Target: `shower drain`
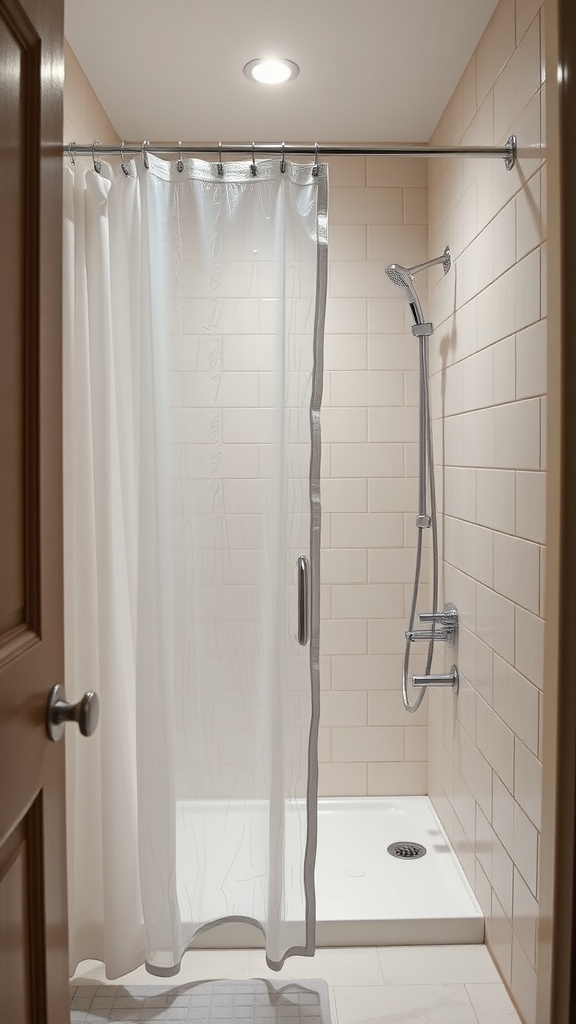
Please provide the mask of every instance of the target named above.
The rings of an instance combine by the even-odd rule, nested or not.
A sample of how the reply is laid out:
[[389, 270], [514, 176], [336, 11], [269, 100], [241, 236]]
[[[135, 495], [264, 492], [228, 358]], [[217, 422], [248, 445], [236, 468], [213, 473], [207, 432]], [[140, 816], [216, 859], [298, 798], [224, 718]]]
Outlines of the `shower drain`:
[[417, 859], [423, 857], [427, 851], [423, 845], [413, 842], [397, 842], [387, 846], [387, 851], [391, 856], [402, 859]]

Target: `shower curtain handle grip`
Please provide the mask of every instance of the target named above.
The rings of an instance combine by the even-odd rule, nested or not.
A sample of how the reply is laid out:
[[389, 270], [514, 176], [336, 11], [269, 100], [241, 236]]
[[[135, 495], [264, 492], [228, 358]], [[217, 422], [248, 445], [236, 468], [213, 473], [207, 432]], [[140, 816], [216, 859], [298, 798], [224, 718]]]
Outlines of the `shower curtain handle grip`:
[[306, 555], [300, 555], [298, 559], [298, 643], [302, 646], [306, 646], [309, 639], [309, 563]]

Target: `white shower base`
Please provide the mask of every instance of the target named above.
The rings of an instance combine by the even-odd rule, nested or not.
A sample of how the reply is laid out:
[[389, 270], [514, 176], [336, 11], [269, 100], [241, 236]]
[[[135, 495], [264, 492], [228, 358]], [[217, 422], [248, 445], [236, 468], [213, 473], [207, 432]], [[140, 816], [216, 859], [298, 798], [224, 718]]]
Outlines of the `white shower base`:
[[[484, 935], [484, 917], [429, 799], [425, 797], [378, 798], [323, 798], [319, 800], [316, 878], [317, 915], [316, 946], [482, 943]], [[263, 946], [260, 930], [249, 925], [235, 923], [219, 925], [196, 937], [194, 946], [208, 948], [246, 948]], [[390, 843], [407, 841], [421, 844], [427, 848], [426, 856], [415, 860], [396, 859], [386, 852]], [[190, 808], [184, 802], [180, 807], [183, 832]]]

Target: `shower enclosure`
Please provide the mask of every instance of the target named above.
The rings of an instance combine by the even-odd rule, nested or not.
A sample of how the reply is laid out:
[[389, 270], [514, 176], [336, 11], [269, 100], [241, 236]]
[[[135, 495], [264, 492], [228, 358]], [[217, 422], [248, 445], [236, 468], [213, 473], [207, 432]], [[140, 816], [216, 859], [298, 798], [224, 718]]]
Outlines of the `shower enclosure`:
[[[77, 686], [91, 655], [102, 704], [102, 724], [95, 747], [72, 746], [71, 833], [72, 956], [103, 958], [112, 976], [126, 971], [127, 956], [160, 976], [177, 973], [182, 953], [200, 933], [224, 920], [250, 923], [265, 932], [268, 964], [279, 970], [286, 956], [314, 954], [319, 698], [320, 403], [322, 392], [322, 348], [326, 282], [326, 167], [281, 160], [219, 164], [193, 160], [169, 163], [148, 154], [144, 165], [124, 161], [114, 170], [100, 163], [66, 172], [68, 282], [66, 370], [67, 427], [68, 675]], [[104, 910], [97, 905], [104, 877]]]

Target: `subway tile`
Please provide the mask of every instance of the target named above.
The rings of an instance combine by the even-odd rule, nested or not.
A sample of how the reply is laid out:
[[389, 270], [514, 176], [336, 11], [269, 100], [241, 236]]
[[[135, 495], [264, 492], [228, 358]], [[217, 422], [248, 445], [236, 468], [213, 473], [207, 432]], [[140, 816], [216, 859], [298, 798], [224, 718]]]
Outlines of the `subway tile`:
[[402, 656], [398, 654], [371, 654], [360, 656], [333, 656], [332, 661], [332, 688], [347, 690], [356, 689], [373, 690], [381, 688], [386, 689], [395, 689], [400, 685], [402, 674]]
[[324, 443], [334, 442], [351, 443], [349, 442], [364, 443], [368, 440], [367, 429], [367, 410], [360, 407], [353, 408], [323, 408], [321, 415], [321, 427], [322, 439]]
[[395, 294], [393, 290], [395, 286], [388, 278], [385, 272], [385, 263], [374, 261], [342, 260], [332, 263], [330, 271], [330, 295], [337, 297], [377, 297]]
[[522, 399], [545, 394], [547, 387], [547, 320], [541, 320], [518, 333], [516, 345], [516, 398]]
[[536, 1002], [537, 980], [535, 968], [524, 951], [518, 936], [513, 933], [512, 962], [511, 986], [521, 1014], [527, 1024], [539, 1024], [536, 1015]]
[[362, 620], [338, 619], [324, 619], [321, 624], [320, 635], [321, 653], [327, 655], [354, 655], [367, 653], [367, 631], [366, 622]]
[[541, 175], [538, 171], [524, 185], [515, 197], [516, 209], [516, 234], [517, 256], [519, 260], [538, 246], [543, 240], [543, 228], [541, 212]]
[[384, 406], [368, 408], [368, 441], [373, 442], [418, 442], [418, 409], [414, 407], [389, 408]]
[[339, 334], [350, 335], [365, 333], [367, 326], [367, 303], [365, 298], [342, 298], [329, 296], [326, 302], [325, 331], [326, 335], [335, 335]]
[[331, 374], [331, 401], [333, 406], [402, 406], [404, 402], [403, 386], [404, 382], [402, 373], [398, 371], [357, 371], [349, 372], [333, 370]]
[[[373, 549], [368, 551], [368, 581], [372, 583], [411, 583], [414, 577], [415, 567], [414, 550], [403, 548], [387, 548], [385, 549]], [[423, 582], [428, 581], [428, 562], [422, 565], [421, 578]]]
[[332, 590], [332, 615], [336, 618], [373, 618], [379, 615], [390, 615], [397, 618], [403, 611], [403, 587], [398, 584], [381, 584], [355, 585], [348, 585], [333, 585]]
[[332, 757], [334, 762], [377, 761], [397, 761], [404, 758], [404, 729], [400, 727], [353, 727], [332, 728]]
[[322, 552], [322, 578], [324, 583], [332, 584], [367, 583], [367, 551], [359, 548], [352, 549], [333, 548]]
[[513, 854], [514, 810], [514, 800], [512, 795], [496, 773], [493, 774], [492, 807], [492, 826], [511, 857]]
[[[321, 704], [321, 725], [325, 727], [362, 726], [369, 724], [367, 713], [367, 692], [356, 691], [330, 690], [323, 693]], [[370, 722], [370, 724], [383, 724], [379, 722], [375, 723]]]
[[494, 276], [498, 277], [512, 267], [516, 261], [516, 201], [511, 199], [495, 217], [493, 224], [493, 258]]
[[515, 610], [515, 667], [542, 691], [544, 683], [544, 619], [518, 606]]
[[426, 795], [428, 790], [428, 762], [404, 760], [399, 762], [376, 762], [368, 764], [368, 796], [387, 796]]
[[366, 370], [367, 366], [366, 345], [366, 337], [364, 333], [358, 334], [330, 334], [326, 333], [324, 341], [324, 370]]
[[[413, 370], [418, 368], [418, 352], [417, 341], [413, 336], [402, 333], [375, 333], [368, 336], [368, 369], [373, 370]], [[383, 322], [379, 325], [381, 330], [387, 325]]]
[[[368, 692], [368, 725], [373, 726], [407, 726], [407, 713], [403, 703], [400, 683], [395, 690], [380, 690]], [[419, 710], [410, 716], [410, 725], [407, 729], [407, 733], [416, 725], [423, 726], [427, 723], [427, 706], [424, 701]], [[416, 760], [414, 748], [409, 755], [405, 755], [412, 760]]]
[[491, 914], [486, 921], [486, 932], [487, 944], [504, 979], [510, 986], [512, 967], [512, 926], [495, 893], [492, 890]]
[[546, 474], [539, 472], [530, 473], [518, 472], [516, 476], [516, 531], [519, 537], [542, 544], [546, 542]]
[[537, 545], [518, 538], [499, 533], [494, 533], [494, 588], [499, 594], [537, 614], [540, 606], [540, 553]]
[[333, 513], [332, 518], [332, 547], [337, 548], [364, 548], [371, 547], [382, 548], [386, 547], [398, 548], [403, 546], [403, 519], [399, 513], [339, 514]]
[[534, 19], [514, 50], [494, 85], [494, 127], [496, 140], [501, 139], [511, 128], [514, 121], [540, 86], [540, 28], [538, 19]]
[[499, 404], [513, 402], [516, 398], [517, 345], [515, 335], [496, 343], [493, 347], [493, 369], [494, 373], [493, 390], [493, 399], [495, 404]]
[[514, 737], [512, 732], [487, 704], [479, 699], [477, 707], [477, 718], [476, 723], [478, 747], [488, 762], [497, 773], [510, 792], [513, 788], [514, 758]]
[[329, 167], [329, 178], [331, 186], [363, 187], [366, 183], [366, 158], [360, 155], [343, 157], [336, 155], [326, 157]]
[[345, 478], [328, 478], [321, 481], [321, 494], [322, 508], [325, 513], [350, 513], [367, 511], [367, 491], [366, 480], [362, 478], [349, 479]]
[[477, 483], [477, 497], [476, 516], [478, 524], [506, 533], [514, 534], [515, 530], [515, 489], [516, 477], [513, 471], [478, 469], [476, 473]]
[[539, 831], [541, 827], [542, 783], [542, 764], [538, 759], [518, 738], [515, 743], [514, 798]]
[[[337, 260], [365, 260], [367, 256], [367, 227], [363, 224], [341, 224], [331, 223], [330, 227], [329, 248], [329, 257], [331, 267]], [[369, 255], [369, 258], [381, 258], [381, 257]]]
[[320, 797], [333, 797], [364, 796], [368, 795], [367, 772], [367, 762], [355, 763], [321, 763], [319, 769], [318, 791]]
[[[395, 263], [408, 267], [426, 261], [428, 257], [428, 225], [385, 225], [369, 224], [367, 228], [367, 252], [369, 260], [383, 260], [386, 265]], [[381, 168], [393, 168], [395, 173], [400, 161], [394, 160], [387, 161], [379, 159], [377, 164]], [[420, 160], [420, 165], [425, 168], [425, 162]]]
[[402, 189], [398, 187], [378, 187], [368, 188], [332, 186], [330, 192], [330, 215], [332, 223], [341, 225], [358, 224], [402, 224]]
[[428, 172], [427, 161], [417, 157], [400, 157], [388, 160], [368, 156], [367, 161], [367, 185], [372, 187], [376, 186], [383, 187], [420, 187], [427, 188], [428, 178]]
[[428, 221], [428, 192], [427, 188], [403, 188], [403, 223], [406, 225], [427, 225]]
[[368, 650], [370, 654], [403, 654], [405, 649], [405, 630], [407, 624], [405, 618], [395, 619], [380, 619], [368, 620]]
[[534, 754], [538, 749], [538, 689], [496, 654], [494, 660], [493, 709]]
[[476, 522], [477, 482], [477, 472], [471, 468], [461, 468], [446, 466], [444, 474], [444, 514], [472, 522]]
[[367, 299], [367, 327], [370, 335], [407, 335], [409, 344], [412, 337], [407, 323], [406, 300], [400, 296], [395, 298], [379, 298], [375, 297]]
[[537, 891], [537, 876], [538, 842], [539, 835], [536, 828], [519, 805], [515, 802], [514, 809], [514, 862], [534, 896]]
[[478, 99], [482, 101], [502, 70], [515, 48], [516, 40], [515, 5], [512, 0], [504, 0], [503, 4], [499, 3], [476, 50], [478, 91]]
[[538, 248], [518, 262], [512, 272], [515, 280], [514, 307], [514, 329], [518, 331], [540, 320], [542, 315], [540, 298], [541, 292], [541, 270], [540, 249]]
[[335, 446], [332, 461], [332, 477], [358, 478], [399, 477], [404, 477], [404, 446], [399, 443], [387, 443], [355, 444], [341, 443]]
[[494, 465], [498, 468], [520, 470], [540, 470], [540, 407], [538, 399], [529, 399], [497, 407], [493, 410], [494, 420]]

